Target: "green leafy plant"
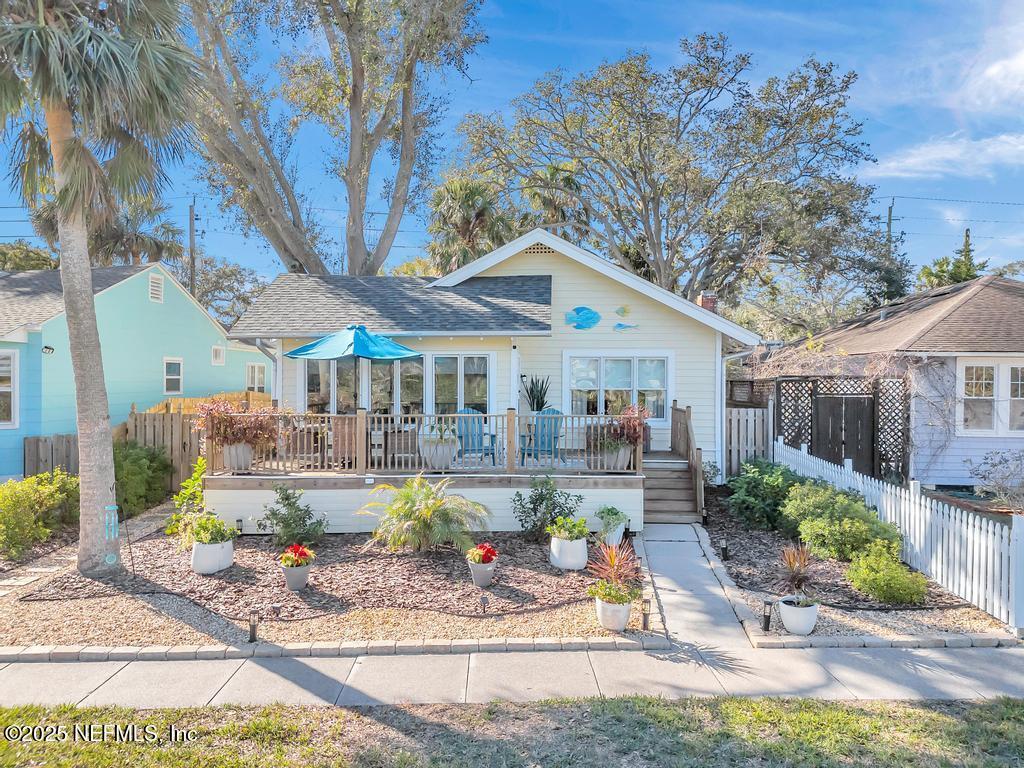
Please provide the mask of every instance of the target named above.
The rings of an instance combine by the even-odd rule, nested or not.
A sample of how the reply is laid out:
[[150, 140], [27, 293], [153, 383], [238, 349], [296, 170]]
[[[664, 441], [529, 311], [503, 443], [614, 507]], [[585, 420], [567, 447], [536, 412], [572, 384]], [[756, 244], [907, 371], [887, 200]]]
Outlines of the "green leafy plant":
[[457, 430], [454, 419], [448, 419], [436, 417], [426, 423], [423, 431], [425, 438], [437, 441], [453, 441], [457, 440]]
[[716, 485], [720, 472], [720, 467], [714, 459], [705, 458], [702, 462], [702, 474], [705, 487], [712, 487]]
[[191, 537], [195, 543], [204, 544], [218, 544], [233, 540], [240, 534], [234, 527], [230, 527], [224, 521], [212, 514], [199, 514], [192, 522], [190, 526]]
[[530, 482], [531, 489], [527, 498], [517, 491], [512, 500], [512, 513], [530, 541], [541, 541], [549, 524], [559, 517], [575, 517], [579, 512], [582, 502], [582, 496], [559, 490], [550, 476], [533, 476]]
[[28, 479], [36, 483], [45, 495], [44, 505], [53, 505], [46, 509], [41, 511], [40, 516], [43, 523], [48, 526], [66, 525], [77, 523], [79, 516], [79, 481], [77, 476], [69, 474], [59, 467], [50, 472], [34, 476]]
[[572, 541], [586, 538], [589, 533], [586, 520], [582, 518], [578, 518], [559, 516], [554, 519], [545, 529], [546, 533], [554, 538]]
[[620, 526], [629, 522], [629, 516], [614, 506], [608, 505], [604, 505], [597, 510], [596, 517], [601, 521], [602, 527], [601, 531], [602, 535], [606, 535]]
[[161, 502], [166, 498], [168, 478], [172, 469], [171, 462], [162, 449], [143, 446], [133, 441], [115, 442], [113, 452], [117, 503], [124, 516], [131, 517]]
[[639, 598], [641, 594], [640, 588], [634, 584], [623, 584], [604, 580], [600, 580], [587, 587], [587, 595], [601, 600], [606, 603], [622, 605], [630, 603]]
[[165, 530], [165, 534], [178, 536], [179, 542], [179, 547], [186, 550], [195, 540], [193, 533], [193, 526], [197, 518], [206, 514], [202, 485], [203, 478], [206, 472], [206, 462], [204, 457], [199, 457], [193, 468], [191, 476], [183, 481], [178, 493], [173, 496], [174, 504], [177, 510], [171, 517]]
[[881, 602], [892, 604], [917, 604], [923, 601], [927, 592], [927, 580], [922, 574], [912, 571], [899, 561], [885, 542], [876, 541], [871, 543], [864, 551], [855, 556], [846, 574], [854, 588]]
[[728, 484], [732, 492], [728, 502], [731, 511], [753, 527], [773, 529], [778, 526], [780, 508], [787, 497], [790, 488], [805, 479], [783, 465], [778, 465], [762, 460], [753, 460], [742, 465], [740, 474], [729, 479]]
[[374, 495], [393, 494], [388, 502], [372, 502], [364, 507], [364, 512], [371, 514], [370, 509], [382, 509], [383, 513], [373, 535], [374, 540], [381, 542], [392, 552], [407, 547], [418, 552], [449, 544], [464, 552], [473, 546], [472, 530], [482, 530], [491, 514], [483, 505], [460, 496], [447, 494], [446, 490], [452, 480], [444, 479], [432, 484], [419, 474], [400, 487], [386, 484], [374, 488]]
[[862, 505], [860, 509], [854, 508], [847, 510], [845, 517], [814, 517], [805, 519], [799, 526], [800, 538], [809, 548], [812, 553], [818, 557], [849, 561], [875, 541], [880, 541], [894, 553], [898, 553], [900, 544], [900, 535], [898, 529], [893, 525], [881, 522], [873, 512]]
[[0, 555], [13, 560], [17, 559], [34, 545], [46, 540], [50, 535], [51, 531], [43, 522], [46, 512], [54, 507], [56, 497], [53, 489], [40, 482], [37, 475], [20, 481], [10, 480], [0, 486]]
[[264, 505], [264, 515], [257, 523], [257, 528], [262, 532], [272, 531], [274, 543], [280, 546], [288, 546], [294, 544], [313, 544], [319, 541], [326, 532], [327, 522], [326, 517], [317, 518], [313, 512], [311, 506], [301, 504], [302, 491], [289, 488], [278, 483], [274, 488], [276, 496], [275, 503]]
[[529, 381], [524, 385], [523, 392], [531, 410], [534, 412], [539, 412], [550, 406], [548, 396], [550, 385], [550, 376], [542, 377], [535, 375], [530, 377]]

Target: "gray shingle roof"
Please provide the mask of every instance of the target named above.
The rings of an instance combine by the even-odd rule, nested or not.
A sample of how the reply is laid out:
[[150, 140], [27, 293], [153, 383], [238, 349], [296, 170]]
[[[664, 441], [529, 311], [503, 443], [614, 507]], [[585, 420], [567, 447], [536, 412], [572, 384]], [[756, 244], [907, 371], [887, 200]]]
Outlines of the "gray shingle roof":
[[317, 337], [340, 330], [350, 323], [364, 324], [370, 331], [385, 334], [511, 333], [548, 332], [550, 328], [551, 278], [545, 275], [471, 278], [455, 287], [428, 287], [434, 278], [382, 276], [378, 277], [324, 276], [284, 274], [275, 279], [231, 329], [230, 338]]
[[[42, 323], [63, 312], [64, 308], [61, 279], [59, 269], [0, 273], [0, 335], [8, 333], [24, 325]], [[93, 268], [93, 292], [98, 293], [146, 269], [149, 265]]]

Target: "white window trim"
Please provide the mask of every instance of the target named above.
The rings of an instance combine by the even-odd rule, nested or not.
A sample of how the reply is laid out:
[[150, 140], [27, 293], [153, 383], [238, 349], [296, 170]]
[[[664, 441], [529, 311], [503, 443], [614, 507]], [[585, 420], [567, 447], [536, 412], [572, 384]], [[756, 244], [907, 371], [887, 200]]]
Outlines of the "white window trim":
[[[245, 389], [249, 391], [250, 381], [250, 372], [260, 368], [263, 368], [263, 391], [267, 393], [268, 389], [267, 382], [268, 382], [267, 367], [265, 363], [247, 362], [245, 373]], [[252, 384], [254, 388], [258, 385], [257, 377], [253, 374], [252, 379]], [[254, 392], [259, 390], [253, 389]]]
[[19, 349], [4, 349], [0, 351], [0, 355], [11, 355], [12, 379], [11, 389], [12, 395], [12, 422], [0, 422], [0, 430], [14, 430], [19, 428], [20, 417], [19, 398], [20, 383], [19, 378]]
[[[163, 376], [163, 389], [165, 395], [173, 396], [177, 395], [180, 396], [184, 395], [184, 366], [183, 359], [179, 357], [164, 357], [162, 370]], [[178, 377], [180, 390], [176, 392], [167, 390], [167, 363], [178, 363], [180, 372]]]
[[[213, 345], [211, 348], [211, 365], [221, 367], [226, 365], [226, 356], [227, 348], [222, 345]], [[216, 354], [217, 350], [220, 350], [220, 357], [219, 362]]]
[[665, 417], [660, 419], [652, 418], [646, 421], [654, 428], [668, 428], [671, 422], [671, 403], [675, 398], [675, 371], [674, 354], [671, 350], [661, 349], [639, 349], [580, 349], [562, 350], [562, 412], [567, 415], [571, 414], [571, 394], [570, 365], [571, 358], [586, 357], [602, 359], [615, 358], [630, 358], [634, 360], [633, 381], [633, 392], [638, 391], [635, 360], [641, 358], [660, 358], [666, 360], [666, 390]]
[[[148, 297], [151, 302], [156, 303], [164, 303], [165, 289], [165, 280], [162, 274], [151, 272], [148, 276], [147, 287]], [[154, 299], [154, 286], [158, 286], [157, 292], [159, 297]]]
[[[1009, 419], [1010, 367], [1024, 367], [1024, 357], [957, 357], [956, 369], [955, 420], [955, 435], [965, 437], [1005, 437], [1024, 438], [1024, 430], [1009, 430]], [[994, 383], [994, 429], [967, 429], [963, 427], [965, 368], [975, 366], [991, 366], [995, 368]]]

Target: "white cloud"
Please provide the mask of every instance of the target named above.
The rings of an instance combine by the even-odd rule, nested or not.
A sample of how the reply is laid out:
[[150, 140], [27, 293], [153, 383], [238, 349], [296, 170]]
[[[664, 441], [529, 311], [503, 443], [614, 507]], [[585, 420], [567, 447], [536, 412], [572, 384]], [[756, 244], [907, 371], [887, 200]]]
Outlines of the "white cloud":
[[999, 170], [1024, 167], [1024, 133], [1005, 133], [981, 139], [973, 139], [958, 135], [930, 140], [884, 157], [876, 164], [862, 168], [860, 175], [866, 178], [924, 178], [957, 177], [968, 178], [991, 177]]
[[995, 22], [989, 26], [980, 44], [974, 49], [978, 52], [964, 68], [961, 82], [949, 104], [952, 109], [961, 108], [969, 112], [986, 113], [1017, 112], [1024, 104], [1024, 11], [1018, 2], [1010, 2], [996, 16]]

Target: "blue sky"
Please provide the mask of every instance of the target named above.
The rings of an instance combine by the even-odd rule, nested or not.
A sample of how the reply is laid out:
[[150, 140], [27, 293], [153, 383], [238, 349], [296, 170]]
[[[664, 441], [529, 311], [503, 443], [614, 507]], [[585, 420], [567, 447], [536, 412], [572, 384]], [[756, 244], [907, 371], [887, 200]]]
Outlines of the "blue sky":
[[[905, 249], [916, 265], [958, 248], [964, 227], [970, 226], [979, 255], [997, 265], [1024, 257], [1024, 125], [1024, 2], [725, 2], [656, 2], [652, 0], [564, 0], [558, 3], [485, 0], [480, 21], [490, 40], [470, 59], [469, 78], [454, 76], [438, 86], [451, 97], [444, 128], [445, 158], [451, 161], [458, 144], [454, 129], [465, 112], [502, 110], [544, 73], [559, 66], [569, 72], [582, 71], [632, 50], [647, 50], [660, 66], [678, 61], [678, 39], [704, 32], [728, 34], [736, 50], [753, 54], [752, 80], [787, 72], [810, 54], [859, 73], [849, 111], [864, 124], [864, 137], [879, 162], [857, 169], [859, 176], [878, 187], [877, 206], [882, 213], [895, 196], [896, 229], [908, 232]], [[177, 219], [185, 227], [189, 198], [196, 193], [201, 239], [208, 251], [250, 265], [269, 275], [281, 271], [275, 255], [261, 240], [241, 237], [233, 220], [220, 214], [202, 183], [195, 180], [193, 163], [170, 170], [174, 182], [166, 195]], [[323, 137], [313, 130], [299, 138], [292, 157], [306, 193], [338, 233], [344, 220], [344, 199], [339, 185], [322, 172]], [[424, 220], [407, 214], [389, 264], [417, 255], [426, 239]], [[31, 231], [21, 210], [2, 208], [0, 235], [5, 241]], [[4, 189], [0, 206], [18, 202]]]

